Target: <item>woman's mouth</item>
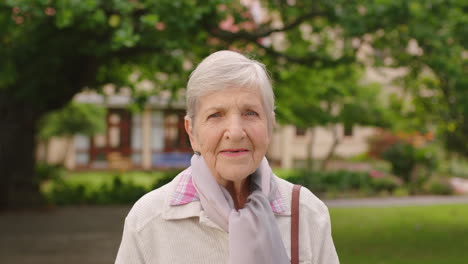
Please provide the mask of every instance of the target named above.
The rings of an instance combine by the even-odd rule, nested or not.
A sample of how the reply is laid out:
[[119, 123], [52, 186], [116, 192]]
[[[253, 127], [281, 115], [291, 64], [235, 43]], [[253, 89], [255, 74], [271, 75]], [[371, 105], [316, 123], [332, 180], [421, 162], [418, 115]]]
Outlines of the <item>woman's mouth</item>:
[[249, 150], [247, 149], [225, 149], [220, 152], [222, 155], [230, 157], [236, 157], [241, 156], [249, 152]]

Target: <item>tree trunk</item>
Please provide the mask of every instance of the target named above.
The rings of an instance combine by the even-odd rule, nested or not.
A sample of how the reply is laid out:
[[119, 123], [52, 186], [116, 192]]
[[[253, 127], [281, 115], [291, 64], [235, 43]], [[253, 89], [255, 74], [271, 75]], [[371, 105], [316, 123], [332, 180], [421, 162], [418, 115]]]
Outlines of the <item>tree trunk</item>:
[[43, 142], [43, 148], [44, 150], [43, 155], [44, 153], [42, 162], [47, 163], [48, 163], [49, 157], [49, 151], [50, 141], [49, 139], [45, 139]]
[[307, 170], [309, 171], [313, 171], [314, 169], [313, 150], [314, 140], [315, 132], [315, 128], [311, 127], [313, 128], [308, 128], [307, 131], [310, 131], [310, 135], [308, 140], [306, 148], [307, 152]]
[[73, 136], [68, 135], [66, 136], [65, 137], [65, 141], [64, 154], [61, 158], [61, 160], [59, 164], [64, 167], [66, 167], [66, 163], [68, 154], [71, 150], [73, 143]]
[[336, 125], [332, 125], [332, 129], [331, 129], [333, 137], [333, 141], [332, 145], [327, 154], [325, 158], [321, 164], [321, 170], [323, 170], [327, 169], [328, 164], [331, 159], [333, 156], [336, 150], [336, 149], [341, 142], [341, 140], [338, 134], [337, 127]]
[[25, 104], [16, 104], [6, 103], [5, 97], [4, 100], [0, 100], [0, 122], [1, 126], [0, 133], [0, 177], [1, 182], [0, 187], [0, 210], [19, 208], [24, 208], [35, 207], [43, 203], [42, 201], [39, 189], [39, 184], [36, 178], [35, 171], [35, 145], [36, 127], [40, 114], [33, 108]]

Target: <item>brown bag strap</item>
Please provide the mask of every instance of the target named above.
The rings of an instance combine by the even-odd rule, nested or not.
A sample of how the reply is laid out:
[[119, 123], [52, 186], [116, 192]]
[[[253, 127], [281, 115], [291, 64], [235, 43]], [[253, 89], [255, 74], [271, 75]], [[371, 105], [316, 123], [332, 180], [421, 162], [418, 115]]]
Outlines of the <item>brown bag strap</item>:
[[291, 210], [291, 264], [298, 264], [299, 262], [299, 239], [298, 235], [299, 227], [299, 201], [300, 191], [301, 185], [295, 185], [294, 184], [292, 193]]

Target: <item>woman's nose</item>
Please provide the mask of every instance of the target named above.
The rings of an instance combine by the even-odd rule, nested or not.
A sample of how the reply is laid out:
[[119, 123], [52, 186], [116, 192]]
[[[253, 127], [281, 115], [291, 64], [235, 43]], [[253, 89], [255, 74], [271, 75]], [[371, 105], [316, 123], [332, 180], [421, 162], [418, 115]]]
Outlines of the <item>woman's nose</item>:
[[242, 121], [240, 116], [236, 115], [232, 116], [228, 120], [227, 128], [225, 133], [225, 137], [228, 139], [235, 140], [242, 140], [245, 136], [246, 135], [244, 129]]

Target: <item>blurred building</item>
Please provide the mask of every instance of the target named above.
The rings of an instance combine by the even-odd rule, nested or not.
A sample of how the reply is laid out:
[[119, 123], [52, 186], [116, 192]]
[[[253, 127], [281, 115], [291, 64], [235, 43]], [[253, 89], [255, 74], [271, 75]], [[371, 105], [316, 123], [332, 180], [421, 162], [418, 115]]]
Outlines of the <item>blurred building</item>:
[[[192, 152], [189, 140], [184, 128], [185, 104], [183, 100], [170, 102], [170, 94], [164, 93], [151, 97], [145, 109], [137, 114], [127, 110], [132, 98], [129, 93], [116, 94], [111, 90], [106, 96], [92, 92], [84, 92], [77, 95], [74, 99], [79, 102], [104, 105], [107, 109], [106, 124], [107, 128], [105, 133], [91, 137], [76, 135], [71, 143], [63, 139], [54, 139], [46, 146], [42, 143], [38, 148], [38, 159], [46, 159], [50, 163], [57, 163], [65, 159], [65, 166], [70, 169], [142, 169], [184, 167], [189, 165]], [[302, 167], [309, 156], [315, 159], [325, 159], [332, 147], [335, 156], [349, 157], [365, 153], [368, 147], [367, 138], [377, 133], [374, 127], [346, 127], [339, 125], [332, 127], [317, 127], [305, 130], [299, 129], [291, 125], [282, 125], [275, 128], [267, 156], [272, 166], [287, 168]], [[283, 24], [279, 18], [263, 9], [258, 0], [243, 0], [242, 3], [249, 8], [250, 12], [245, 14], [248, 20], [240, 25], [235, 25], [233, 17], [228, 17], [220, 24], [220, 28], [234, 32], [242, 29], [252, 29], [265, 20], [271, 19], [273, 27], [281, 28]], [[384, 86], [382, 97], [402, 90], [392, 84], [392, 80], [406, 71], [402, 69], [392, 70], [388, 68], [382, 69], [368, 68], [363, 81], [378, 82]], [[271, 36], [260, 40], [263, 45], [271, 46], [280, 51], [285, 49], [284, 33], [276, 33]], [[359, 61], [365, 61], [373, 56], [372, 47], [362, 43], [357, 55]], [[302, 27], [303, 34], [311, 34], [306, 27]], [[151, 90], [152, 84], [146, 83], [144, 89]], [[336, 39], [337, 44], [341, 43], [341, 39]], [[72, 147], [64, 147], [69, 143]], [[335, 145], [338, 138], [339, 144]]]
[[145, 109], [134, 113], [127, 110], [132, 98], [126, 94], [112, 94], [103, 95], [92, 92], [84, 92], [77, 95], [74, 100], [81, 103], [90, 103], [103, 105], [107, 108], [106, 121], [106, 129], [105, 133], [95, 135], [91, 137], [80, 135], [75, 135], [71, 143], [71, 147], [67, 147], [65, 139], [54, 139], [49, 142], [48, 146], [40, 145], [38, 149], [39, 158], [46, 157], [48, 163], [56, 163], [62, 160], [65, 154], [65, 166], [70, 169], [140, 169], [163, 168], [184, 167], [189, 163], [192, 151], [189, 140], [184, 128], [185, 101], [170, 102], [170, 94], [163, 93], [159, 96], [154, 96], [150, 98]]
[[[181, 168], [189, 166], [192, 153], [189, 139], [184, 127], [185, 103], [182, 99], [178, 101], [170, 101], [170, 95], [166, 93], [151, 97], [144, 111], [132, 113], [128, 109], [131, 97], [124, 94], [114, 94], [105, 96], [94, 92], [84, 92], [77, 95], [74, 100], [83, 103], [91, 103], [103, 105], [107, 108], [106, 121], [106, 132], [90, 137], [79, 135], [74, 136], [71, 143], [62, 138], [54, 138], [46, 145], [40, 144], [38, 148], [38, 159], [45, 159], [49, 163], [57, 163], [64, 160], [66, 168], [75, 170], [86, 169], [142, 169], [165, 168]], [[284, 168], [302, 167], [310, 152], [314, 159], [322, 159], [326, 157], [334, 141], [334, 137], [329, 128], [319, 127], [303, 130], [290, 125], [278, 125], [274, 130], [270, 147], [267, 155], [272, 165]], [[335, 155], [343, 157], [348, 157], [367, 152], [366, 138], [374, 133], [374, 128], [356, 126], [351, 129], [345, 129], [341, 124], [335, 127], [341, 142], [336, 148]]]
[[[65, 160], [65, 166], [70, 169], [143, 169], [185, 167], [189, 165], [192, 152], [189, 140], [184, 127], [185, 103], [182, 93], [179, 101], [170, 101], [171, 94], [163, 92], [151, 97], [143, 111], [133, 113], [127, 110], [131, 100], [130, 92], [123, 89], [118, 94], [111, 89], [104, 89], [106, 96], [95, 92], [82, 92], [73, 99], [78, 102], [103, 105], [107, 108], [106, 123], [106, 132], [92, 137], [87, 137], [80, 135], [75, 135], [71, 143], [62, 138], [56, 138], [50, 141], [48, 145], [39, 144], [37, 153], [39, 160], [45, 160], [49, 163], [57, 163]], [[346, 127], [340, 124], [334, 127], [317, 127], [304, 130], [291, 125], [277, 125], [274, 130], [270, 147], [267, 156], [273, 166], [284, 168], [292, 168], [303, 167], [309, 155], [314, 159], [323, 159], [328, 155], [337, 137], [339, 141], [333, 155], [346, 158], [365, 153], [368, 148], [367, 138], [377, 133], [375, 128], [358, 126]], [[368, 68], [363, 81], [380, 83], [383, 87], [381, 95], [385, 98], [390, 94], [402, 91], [391, 81], [405, 73], [404, 69], [378, 69]]]

